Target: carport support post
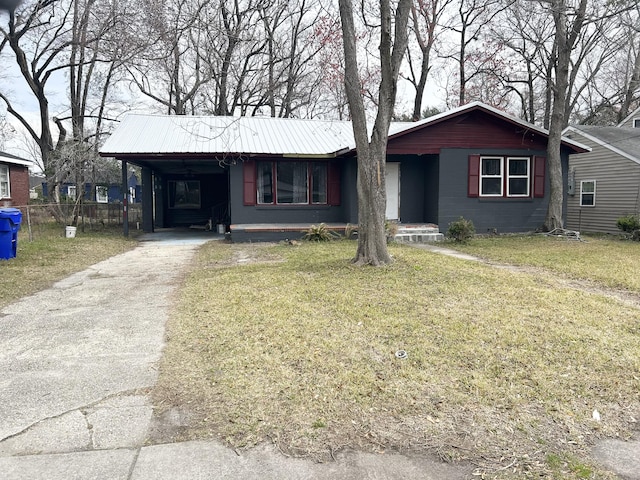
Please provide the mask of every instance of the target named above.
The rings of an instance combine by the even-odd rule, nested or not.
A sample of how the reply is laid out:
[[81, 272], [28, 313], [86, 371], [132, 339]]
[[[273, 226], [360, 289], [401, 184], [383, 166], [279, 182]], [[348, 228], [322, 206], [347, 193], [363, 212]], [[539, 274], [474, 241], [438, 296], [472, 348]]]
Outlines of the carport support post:
[[129, 235], [128, 208], [128, 181], [127, 162], [122, 160], [122, 181], [123, 203], [123, 234], [125, 237]]
[[147, 167], [142, 167], [142, 216], [143, 232], [150, 233], [154, 231], [153, 218], [153, 204], [154, 200], [153, 195], [153, 177], [151, 169]]

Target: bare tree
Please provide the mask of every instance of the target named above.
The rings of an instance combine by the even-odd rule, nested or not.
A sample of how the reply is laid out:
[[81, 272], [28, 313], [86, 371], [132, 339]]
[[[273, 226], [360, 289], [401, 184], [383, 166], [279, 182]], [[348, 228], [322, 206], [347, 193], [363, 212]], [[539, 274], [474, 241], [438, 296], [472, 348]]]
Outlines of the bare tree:
[[414, 67], [413, 55], [411, 45], [407, 50], [409, 73], [407, 78], [415, 90], [412, 118], [413, 122], [421, 119], [423, 99], [428, 75], [432, 67], [431, 55], [437, 40], [436, 33], [447, 8], [452, 4], [453, 0], [414, 0], [411, 9], [411, 28], [419, 50], [419, 68]]
[[407, 25], [412, 0], [399, 0], [395, 13], [392, 14], [389, 0], [379, 0], [380, 24], [380, 41], [379, 48], [381, 72], [381, 81], [378, 92], [378, 109], [371, 136], [369, 137], [362, 90], [358, 68], [358, 46], [356, 40], [356, 31], [351, 0], [339, 0], [340, 15], [342, 23], [345, 63], [345, 86], [350, 108], [358, 159], [358, 173], [357, 178], [359, 229], [358, 247], [354, 262], [359, 265], [382, 265], [392, 262], [386, 247], [385, 222], [386, 194], [385, 189], [385, 167], [388, 132], [397, 94], [397, 81], [400, 67], [407, 44]]

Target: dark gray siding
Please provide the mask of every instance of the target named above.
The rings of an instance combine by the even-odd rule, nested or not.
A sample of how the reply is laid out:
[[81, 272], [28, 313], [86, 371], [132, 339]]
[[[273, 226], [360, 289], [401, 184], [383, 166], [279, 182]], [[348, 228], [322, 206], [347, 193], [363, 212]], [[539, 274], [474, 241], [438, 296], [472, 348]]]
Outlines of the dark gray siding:
[[[500, 233], [507, 232], [524, 232], [536, 230], [544, 223], [548, 202], [549, 188], [548, 167], [545, 176], [545, 197], [521, 199], [507, 198], [500, 199], [474, 198], [468, 197], [468, 157], [475, 154], [484, 155], [501, 155], [546, 156], [546, 151], [516, 150], [494, 150], [480, 151], [476, 149], [443, 149], [440, 154], [439, 175], [440, 180], [439, 191], [438, 221], [441, 231], [445, 232], [450, 222], [456, 220], [461, 216], [474, 222], [477, 233], [481, 234], [495, 230]], [[563, 155], [563, 171], [567, 172], [567, 156]]]
[[243, 198], [243, 176], [242, 163], [240, 162], [230, 167], [230, 208], [232, 224], [275, 224], [298, 223], [307, 224], [330, 223], [345, 223], [352, 222], [353, 210], [357, 219], [357, 200], [355, 192], [355, 169], [351, 164], [356, 165], [354, 160], [345, 160], [341, 173], [341, 204], [337, 206], [298, 206], [244, 205]]
[[389, 163], [400, 162], [400, 222], [405, 223], [417, 223], [434, 222], [436, 216], [438, 183], [437, 170], [437, 155], [393, 155], [388, 158]]

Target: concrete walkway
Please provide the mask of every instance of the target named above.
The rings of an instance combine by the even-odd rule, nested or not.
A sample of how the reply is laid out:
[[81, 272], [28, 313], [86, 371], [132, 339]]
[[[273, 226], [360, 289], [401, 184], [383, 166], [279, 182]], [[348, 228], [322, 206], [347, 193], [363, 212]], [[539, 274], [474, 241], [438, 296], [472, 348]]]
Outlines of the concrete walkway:
[[163, 347], [165, 322], [176, 286], [199, 245], [216, 237], [208, 232], [195, 232], [189, 236], [167, 232], [153, 235], [132, 251], [111, 258], [58, 282], [51, 288], [21, 300], [0, 311], [0, 478], [5, 480], [40, 479], [54, 480], [87, 479], [113, 480], [184, 479], [393, 479], [400, 478], [452, 480], [470, 478], [472, 468], [450, 466], [428, 458], [385, 454], [342, 453], [333, 464], [317, 464], [311, 461], [284, 457], [271, 446], [265, 445], [239, 455], [215, 442], [191, 442], [157, 445], [145, 445], [154, 411], [147, 396], [158, 378], [157, 365]]

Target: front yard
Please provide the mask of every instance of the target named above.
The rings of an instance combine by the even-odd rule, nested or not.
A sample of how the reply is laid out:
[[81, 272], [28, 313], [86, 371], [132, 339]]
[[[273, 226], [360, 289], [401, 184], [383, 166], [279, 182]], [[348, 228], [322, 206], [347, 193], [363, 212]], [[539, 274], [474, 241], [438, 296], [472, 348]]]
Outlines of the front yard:
[[[344, 241], [325, 244], [271, 245], [210, 243], [202, 247], [192, 273], [186, 279], [167, 328], [167, 344], [154, 397], [158, 415], [174, 410], [191, 420], [173, 439], [218, 437], [238, 449], [271, 440], [287, 453], [329, 460], [339, 449], [354, 448], [376, 451], [415, 451], [435, 454], [446, 461], [467, 461], [492, 478], [615, 478], [593, 464], [588, 453], [598, 437], [630, 437], [640, 415], [640, 312], [636, 304], [608, 295], [605, 287], [626, 288], [629, 299], [640, 297], [640, 272], [627, 266], [639, 264], [638, 244], [593, 240], [585, 243], [502, 237], [491, 241], [475, 240], [465, 250], [499, 261], [535, 266], [522, 272], [453, 258], [410, 247], [391, 246], [394, 264], [383, 268], [359, 268], [349, 264], [356, 244]], [[590, 289], [576, 288], [575, 279], [589, 281]], [[592, 418], [596, 409], [602, 420]]]

